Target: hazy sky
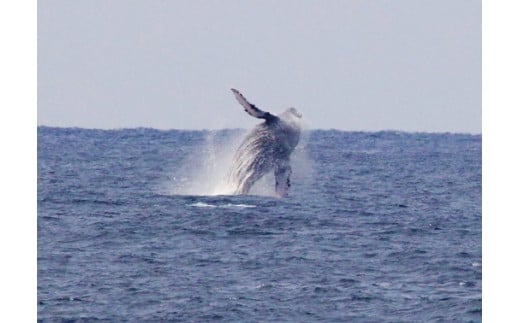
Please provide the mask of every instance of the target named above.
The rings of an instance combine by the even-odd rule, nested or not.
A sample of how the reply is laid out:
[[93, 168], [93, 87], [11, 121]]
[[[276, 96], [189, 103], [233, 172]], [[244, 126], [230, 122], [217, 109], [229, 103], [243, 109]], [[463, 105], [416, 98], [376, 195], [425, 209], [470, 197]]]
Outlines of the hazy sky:
[[244, 113], [229, 89], [236, 86], [256, 106], [277, 113], [292, 105], [300, 110], [310, 128], [353, 130], [389, 130], [481, 133], [481, 0], [420, 0], [267, 1], [75, 0], [40, 0], [38, 4], [38, 125], [75, 126], [90, 128], [151, 127], [162, 129], [198, 129], [249, 128], [258, 122]]

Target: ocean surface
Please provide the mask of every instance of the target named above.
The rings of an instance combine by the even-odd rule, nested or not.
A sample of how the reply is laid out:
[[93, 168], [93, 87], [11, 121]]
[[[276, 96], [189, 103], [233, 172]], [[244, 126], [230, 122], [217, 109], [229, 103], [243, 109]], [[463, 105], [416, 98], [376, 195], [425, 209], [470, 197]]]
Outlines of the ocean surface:
[[481, 322], [482, 286], [481, 135], [378, 132], [307, 131], [293, 155], [292, 187], [287, 198], [274, 198], [274, 176], [267, 176], [256, 185], [250, 195], [238, 196], [226, 195], [222, 182], [234, 150], [245, 132], [241, 130], [200, 131], [164, 131], [149, 129], [98, 130], [75, 128], [38, 127], [37, 260], [38, 282], [38, 321], [88, 321], [179, 322], [236, 321], [259, 322], [415, 322], [438, 321]]

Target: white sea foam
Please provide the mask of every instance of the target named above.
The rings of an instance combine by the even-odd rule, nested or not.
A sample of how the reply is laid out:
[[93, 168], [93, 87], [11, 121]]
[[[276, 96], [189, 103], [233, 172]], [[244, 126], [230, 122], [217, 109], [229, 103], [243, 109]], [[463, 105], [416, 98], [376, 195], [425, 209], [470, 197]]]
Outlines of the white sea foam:
[[228, 203], [220, 205], [216, 204], [211, 204], [203, 202], [195, 202], [197, 203], [190, 204], [188, 205], [193, 207], [208, 208], [255, 208], [256, 206], [257, 205], [243, 204], [236, 204]]
[[224, 208], [255, 208], [256, 206], [257, 205], [243, 204], [232, 204], [228, 203], [228, 204], [221, 206]]
[[202, 202], [195, 202], [197, 203], [189, 204], [189, 206], [205, 208], [214, 208], [218, 206], [215, 205]]

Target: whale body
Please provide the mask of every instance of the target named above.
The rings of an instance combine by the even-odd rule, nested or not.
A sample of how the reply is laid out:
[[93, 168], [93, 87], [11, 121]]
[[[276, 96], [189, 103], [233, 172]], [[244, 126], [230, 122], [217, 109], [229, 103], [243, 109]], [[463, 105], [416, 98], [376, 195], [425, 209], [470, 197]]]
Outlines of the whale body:
[[233, 189], [235, 194], [247, 194], [255, 182], [274, 169], [275, 181], [275, 191], [277, 196], [282, 197], [287, 196], [290, 185], [290, 177], [292, 170], [290, 164], [290, 156], [299, 142], [301, 130], [300, 119], [302, 115], [294, 108], [288, 108], [283, 113], [276, 115], [264, 111], [247, 101], [243, 95], [236, 89], [231, 89], [237, 100], [244, 108], [247, 113], [256, 118], [265, 119], [262, 123], [255, 126], [246, 136], [235, 153], [227, 180]]

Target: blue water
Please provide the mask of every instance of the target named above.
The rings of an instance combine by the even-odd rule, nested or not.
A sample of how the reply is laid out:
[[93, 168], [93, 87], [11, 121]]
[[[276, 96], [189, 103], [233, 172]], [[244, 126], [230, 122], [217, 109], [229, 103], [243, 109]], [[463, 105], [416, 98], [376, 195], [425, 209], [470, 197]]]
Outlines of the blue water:
[[289, 198], [279, 199], [272, 196], [271, 178], [265, 178], [249, 196], [212, 195], [226, 167], [227, 159], [243, 132], [238, 130], [208, 131], [162, 131], [150, 129], [102, 130], [38, 127], [38, 320], [184, 321], [359, 321], [364, 322], [481, 321], [482, 294], [481, 203], [481, 135], [378, 132], [309, 131], [293, 155], [292, 185]]

